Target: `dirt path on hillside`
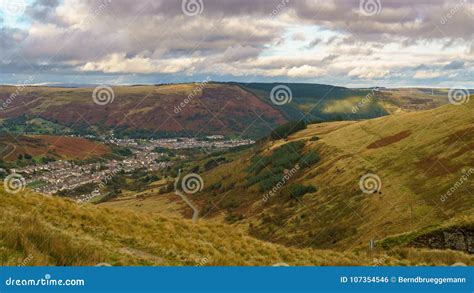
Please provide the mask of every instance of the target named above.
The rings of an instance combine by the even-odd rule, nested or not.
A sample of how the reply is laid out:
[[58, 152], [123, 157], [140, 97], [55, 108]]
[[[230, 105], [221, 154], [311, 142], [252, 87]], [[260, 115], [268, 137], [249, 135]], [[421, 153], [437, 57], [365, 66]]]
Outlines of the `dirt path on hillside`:
[[2, 159], [3, 159], [7, 160], [7, 156], [8, 157], [14, 153], [16, 151], [17, 147], [16, 145], [11, 143], [7, 143], [7, 145], [12, 146], [13, 149], [7, 154], [2, 157]]

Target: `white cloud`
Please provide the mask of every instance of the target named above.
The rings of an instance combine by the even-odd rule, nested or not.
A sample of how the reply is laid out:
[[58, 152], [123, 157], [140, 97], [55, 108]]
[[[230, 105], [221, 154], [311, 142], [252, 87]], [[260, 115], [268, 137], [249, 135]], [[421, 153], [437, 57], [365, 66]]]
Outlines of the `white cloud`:
[[312, 66], [306, 65], [302, 65], [304, 66], [296, 67], [292, 67], [292, 68], [288, 70], [287, 75], [290, 77], [299, 77], [308, 78], [321, 76], [327, 73], [324, 69]]
[[385, 69], [366, 67], [359, 67], [352, 69], [348, 74], [348, 76], [361, 78], [362, 79], [369, 79], [382, 78], [386, 76], [390, 73], [390, 71]]
[[413, 77], [417, 79], [426, 79], [435, 78], [439, 77], [443, 75], [443, 73], [438, 71], [434, 71], [420, 70], [422, 71], [417, 71]]
[[193, 65], [199, 62], [199, 58], [184, 58], [160, 60], [155, 60], [141, 56], [136, 56], [132, 58], [126, 58], [126, 54], [113, 54], [100, 61], [94, 62], [89, 62], [79, 68], [83, 71], [101, 71], [107, 73], [138, 73], [142, 74], [159, 73], [177, 73], [192, 68]]

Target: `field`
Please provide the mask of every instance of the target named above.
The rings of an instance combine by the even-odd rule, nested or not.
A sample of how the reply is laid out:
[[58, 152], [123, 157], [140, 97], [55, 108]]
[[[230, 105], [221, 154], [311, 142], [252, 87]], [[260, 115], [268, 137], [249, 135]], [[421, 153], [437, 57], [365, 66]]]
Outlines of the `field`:
[[59, 136], [43, 135], [23, 136], [15, 137], [6, 135], [1, 138], [0, 145], [0, 159], [8, 162], [15, 161], [21, 157], [30, 156], [33, 158], [38, 158], [47, 157], [57, 159], [79, 160], [83, 160], [100, 156], [111, 153], [111, 149], [107, 146], [87, 139], [75, 137]]

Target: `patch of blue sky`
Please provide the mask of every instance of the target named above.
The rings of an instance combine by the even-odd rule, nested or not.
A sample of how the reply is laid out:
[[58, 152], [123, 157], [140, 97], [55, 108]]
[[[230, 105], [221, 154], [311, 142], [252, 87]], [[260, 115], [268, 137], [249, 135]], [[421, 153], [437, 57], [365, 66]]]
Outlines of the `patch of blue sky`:
[[282, 42], [276, 46], [269, 47], [262, 52], [261, 56], [294, 56], [295, 52], [299, 52], [298, 55], [305, 51], [310, 51], [315, 48], [309, 45], [316, 39], [322, 40], [315, 47], [319, 45], [325, 46], [323, 43], [334, 37], [342, 36], [342, 34], [338, 32], [325, 29], [315, 25], [295, 25], [287, 27], [285, 32], [282, 36]]
[[0, 28], [8, 27], [11, 28], [26, 29], [30, 27], [32, 23], [31, 19], [29, 16], [28, 10], [33, 6], [36, 0], [0, 0]]

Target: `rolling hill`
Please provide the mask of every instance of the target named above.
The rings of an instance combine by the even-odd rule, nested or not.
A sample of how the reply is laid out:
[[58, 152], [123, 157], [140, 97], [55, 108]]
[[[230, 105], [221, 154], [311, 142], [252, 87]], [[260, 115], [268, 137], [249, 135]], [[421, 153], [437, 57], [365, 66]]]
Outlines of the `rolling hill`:
[[[117, 86], [110, 89], [98, 89], [94, 98], [94, 88], [22, 87], [0, 86], [0, 116], [1, 126], [14, 133], [43, 134], [107, 134], [112, 131], [118, 136], [139, 137], [194, 136], [214, 134], [258, 138], [265, 136], [275, 127], [284, 123], [297, 120], [314, 121], [349, 120], [372, 118], [386, 115], [397, 110], [417, 110], [431, 108], [447, 103], [447, 92], [442, 90], [428, 93], [420, 89], [396, 90], [352, 89], [327, 85], [288, 83], [223, 83], [206, 82], [202, 83], [176, 84], [149, 86]], [[272, 96], [272, 89], [283, 86], [288, 87], [291, 98], [280, 104], [280, 91], [275, 91]]]
[[[200, 206], [202, 216], [209, 220], [222, 221], [245, 228], [253, 237], [289, 246], [322, 248], [343, 251], [366, 248], [370, 239], [382, 244], [387, 239], [394, 237], [399, 240], [391, 242], [408, 244], [405, 235], [419, 245], [424, 242], [428, 246], [429, 240], [417, 237], [434, 230], [439, 232], [432, 235], [450, 235], [454, 230], [442, 226], [449, 222], [468, 223], [456, 226], [465, 242], [472, 246], [473, 237], [472, 223], [463, 219], [473, 214], [474, 164], [474, 102], [472, 97], [470, 103], [458, 106], [450, 105], [419, 112], [405, 112], [363, 121], [347, 121], [313, 124], [284, 140], [269, 141], [251, 150], [246, 150], [233, 159], [209, 171], [205, 171], [204, 160], [193, 167], [203, 178], [206, 186], [203, 192], [193, 195], [194, 202]], [[468, 252], [466, 245], [461, 250]]]
[[460, 262], [467, 264], [474, 264], [474, 258], [459, 252], [449, 252], [421, 248], [395, 249], [390, 252], [339, 252], [324, 250], [291, 248], [258, 240], [249, 236], [242, 230], [233, 226], [202, 221], [195, 223], [186, 220], [174, 219], [153, 215], [78, 203], [60, 198], [45, 197], [27, 191], [14, 195], [6, 193], [0, 188], [0, 249], [0, 266], [47, 266], [51, 265], [66, 266], [90, 266], [157, 265], [161, 266], [176, 265], [201, 266], [226, 265], [282, 266], [309, 265], [450, 265]]

